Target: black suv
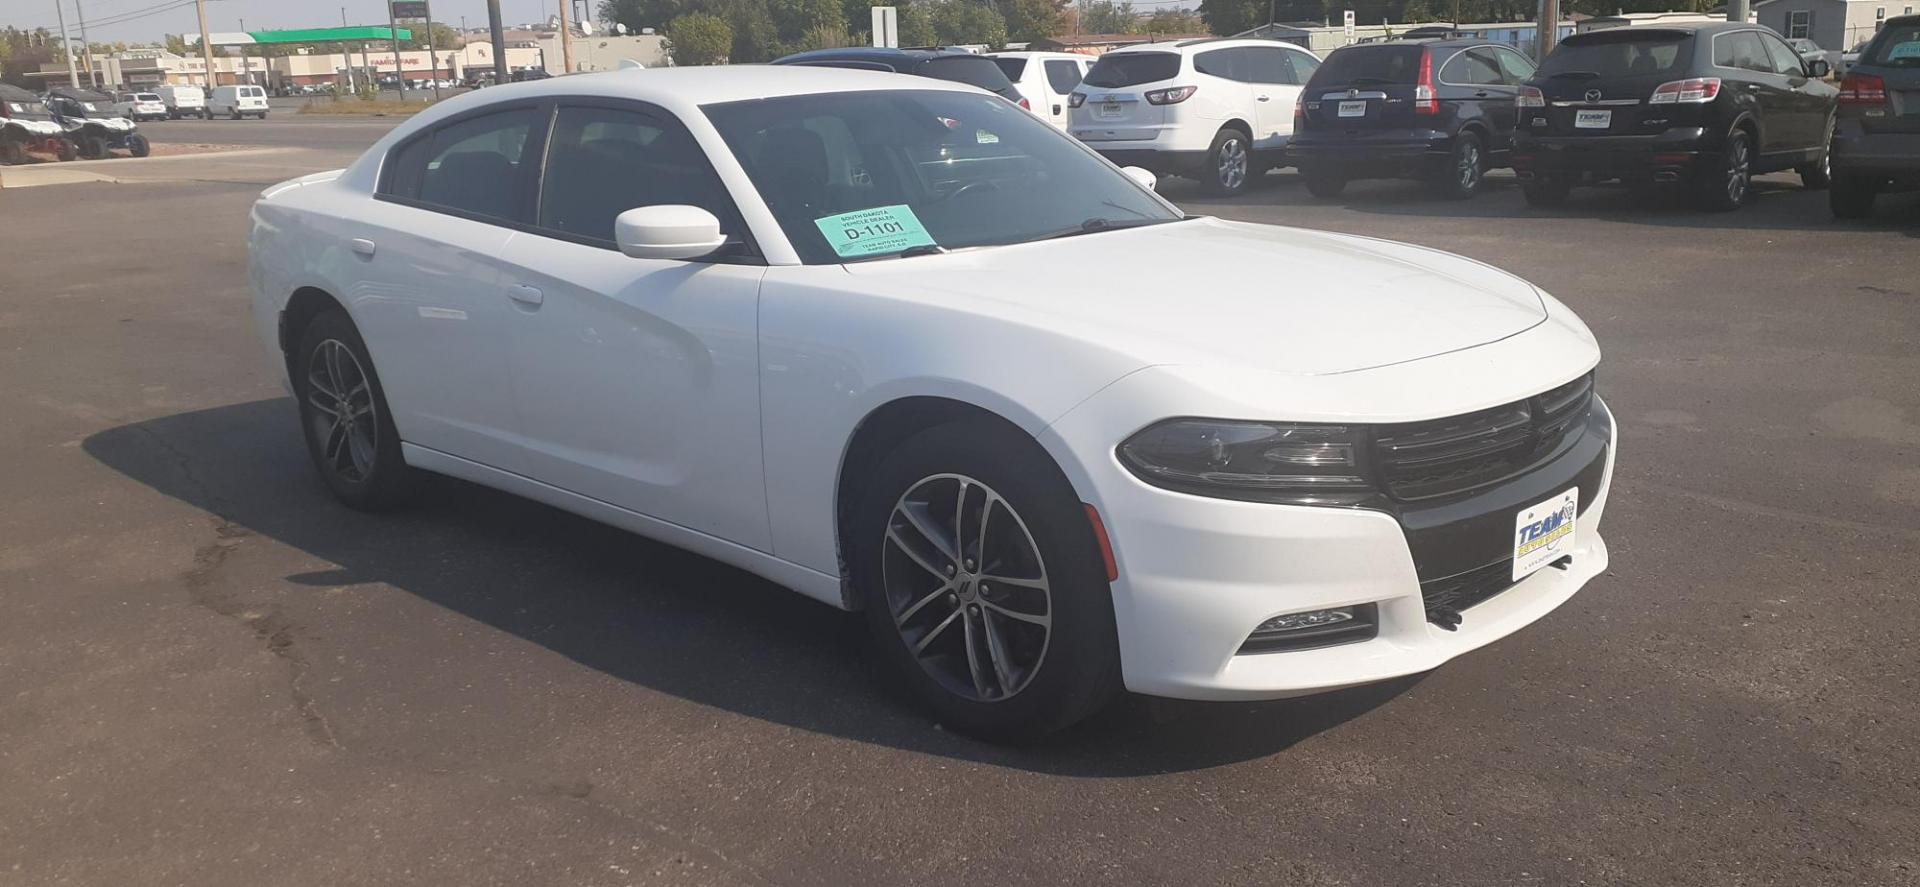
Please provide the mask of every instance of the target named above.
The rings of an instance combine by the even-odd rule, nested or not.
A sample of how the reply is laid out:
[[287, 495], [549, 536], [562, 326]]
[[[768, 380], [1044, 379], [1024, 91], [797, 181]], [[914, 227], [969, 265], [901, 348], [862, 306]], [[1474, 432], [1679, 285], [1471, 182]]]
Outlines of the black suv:
[[1301, 95], [1288, 153], [1314, 196], [1336, 197], [1352, 178], [1408, 177], [1426, 179], [1444, 196], [1466, 199], [1479, 190], [1486, 170], [1507, 165], [1516, 122], [1515, 98], [1521, 85], [1535, 74], [1532, 62], [1511, 48], [1478, 40], [1448, 39], [1440, 40], [1402, 40], [1344, 47], [1332, 53], [1309, 80]]
[[771, 64], [819, 66], [896, 72], [967, 84], [995, 93], [1024, 108], [1031, 107], [993, 59], [961, 50], [945, 49], [904, 49], [869, 47], [852, 47], [801, 52], [776, 59]]
[[1846, 74], [1839, 91], [1839, 118], [1834, 137], [1831, 160], [1833, 179], [1830, 201], [1834, 214], [1845, 219], [1869, 214], [1879, 192], [1920, 187], [1920, 15], [1889, 19]]
[[1827, 151], [1839, 91], [1823, 81], [1828, 65], [1820, 60], [1805, 62], [1773, 31], [1739, 22], [1691, 25], [1607, 29], [1569, 36], [1544, 60], [1534, 80], [1521, 88], [1518, 103], [1521, 118], [1513, 160], [1529, 203], [1546, 206], [1563, 202], [1572, 186], [1586, 179], [1690, 184], [1706, 208], [1735, 210], [1748, 200], [1753, 175], [1790, 168], [1798, 171], [1809, 189], [1827, 186]]

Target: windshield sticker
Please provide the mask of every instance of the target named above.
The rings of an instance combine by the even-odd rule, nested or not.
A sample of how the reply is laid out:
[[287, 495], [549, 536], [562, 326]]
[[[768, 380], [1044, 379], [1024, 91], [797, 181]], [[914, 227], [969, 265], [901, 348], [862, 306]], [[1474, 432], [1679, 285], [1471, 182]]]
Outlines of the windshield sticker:
[[933, 239], [908, 205], [891, 205], [820, 218], [814, 221], [838, 256], [845, 258], [861, 257], [899, 252], [913, 247], [936, 245]]
[[1889, 61], [1910, 58], [1920, 57], [1920, 41], [1910, 41], [1901, 43], [1892, 47], [1888, 55]]

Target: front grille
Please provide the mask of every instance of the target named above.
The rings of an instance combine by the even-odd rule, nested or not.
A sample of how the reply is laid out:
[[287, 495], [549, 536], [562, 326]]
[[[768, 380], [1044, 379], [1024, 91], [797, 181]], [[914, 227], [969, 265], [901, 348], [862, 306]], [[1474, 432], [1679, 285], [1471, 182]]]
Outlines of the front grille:
[[1505, 560], [1451, 577], [1420, 583], [1428, 621], [1451, 630], [1461, 622], [1460, 613], [1513, 587], [1511, 560]]
[[1389, 496], [1404, 501], [1427, 499], [1470, 491], [1513, 477], [1555, 452], [1573, 433], [1585, 427], [1592, 400], [1592, 374], [1587, 375], [1527, 399], [1468, 414], [1428, 421], [1378, 426], [1373, 437], [1373, 458]]

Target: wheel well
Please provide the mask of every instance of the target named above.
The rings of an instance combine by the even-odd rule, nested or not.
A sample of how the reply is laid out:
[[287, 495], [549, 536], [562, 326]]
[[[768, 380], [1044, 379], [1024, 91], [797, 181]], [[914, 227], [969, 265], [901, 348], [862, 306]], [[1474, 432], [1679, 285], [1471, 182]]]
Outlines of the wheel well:
[[1238, 119], [1232, 119], [1222, 126], [1222, 129], [1234, 129], [1238, 130], [1250, 140], [1252, 139], [1252, 132], [1250, 124]]
[[344, 311], [344, 307], [328, 293], [313, 287], [304, 287], [295, 291], [282, 311], [279, 326], [280, 346], [292, 374], [291, 356], [292, 350], [314, 318], [327, 310], [336, 309]]
[[1756, 152], [1759, 148], [1758, 142], [1760, 137], [1758, 120], [1751, 116], [1741, 117], [1736, 123], [1734, 128], [1745, 132], [1757, 143], [1752, 147]]
[[964, 402], [946, 398], [921, 396], [903, 398], [886, 403], [868, 414], [856, 428], [843, 456], [839, 471], [835, 502], [836, 532], [841, 570], [843, 601], [848, 609], [858, 609], [861, 603], [851, 586], [848, 546], [854, 510], [866, 493], [872, 467], [906, 440], [923, 431], [950, 422], [965, 419], [976, 419], [1002, 424], [1026, 434], [1025, 430], [992, 411]]

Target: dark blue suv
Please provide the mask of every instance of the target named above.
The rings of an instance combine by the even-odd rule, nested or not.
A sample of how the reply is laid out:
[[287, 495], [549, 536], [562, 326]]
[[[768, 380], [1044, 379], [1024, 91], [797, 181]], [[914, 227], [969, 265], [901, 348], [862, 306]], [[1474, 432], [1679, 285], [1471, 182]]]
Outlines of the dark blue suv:
[[1315, 197], [1337, 197], [1351, 178], [1415, 178], [1428, 181], [1441, 196], [1464, 199], [1478, 192], [1487, 170], [1508, 165], [1517, 117], [1515, 102], [1520, 85], [1534, 74], [1534, 64], [1523, 55], [1507, 46], [1469, 39], [1407, 40], [1348, 46], [1332, 52], [1307, 83], [1301, 96], [1288, 153]]

